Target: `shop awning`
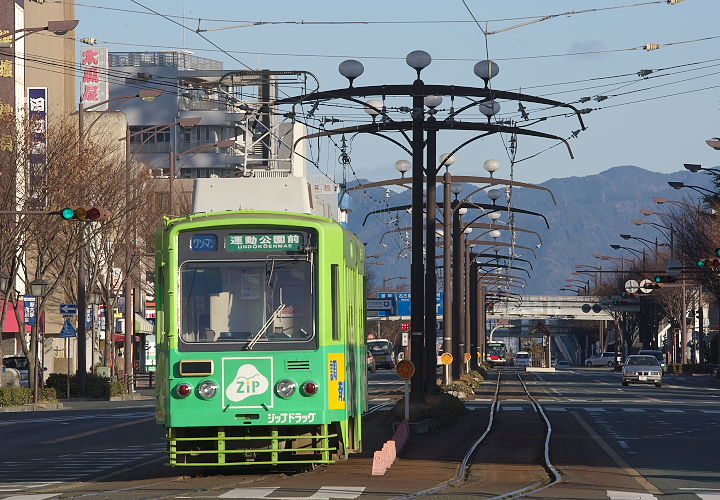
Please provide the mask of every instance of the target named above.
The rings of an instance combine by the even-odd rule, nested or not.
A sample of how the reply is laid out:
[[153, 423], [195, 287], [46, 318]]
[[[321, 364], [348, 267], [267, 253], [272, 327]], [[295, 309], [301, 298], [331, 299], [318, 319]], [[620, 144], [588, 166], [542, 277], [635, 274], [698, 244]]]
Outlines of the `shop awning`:
[[134, 332], [142, 334], [153, 334], [155, 331], [155, 325], [143, 318], [141, 314], [135, 312], [134, 319]]
[[[15, 308], [13, 304], [7, 301], [6, 305], [5, 318], [2, 329], [3, 333], [18, 333], [18, 326], [15, 312]], [[22, 301], [18, 304], [19, 308], [20, 318], [22, 322], [24, 319], [24, 303]], [[30, 330], [29, 325], [25, 325], [26, 332]], [[0, 299], [0, 307], [2, 307], [2, 299]]]

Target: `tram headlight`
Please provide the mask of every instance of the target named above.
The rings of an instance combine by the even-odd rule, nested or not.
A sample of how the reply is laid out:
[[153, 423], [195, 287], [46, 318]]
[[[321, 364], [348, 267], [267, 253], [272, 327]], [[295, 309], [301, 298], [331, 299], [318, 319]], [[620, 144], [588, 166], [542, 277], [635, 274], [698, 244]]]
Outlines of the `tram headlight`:
[[182, 383], [177, 386], [175, 390], [177, 395], [182, 398], [184, 398], [188, 396], [192, 393], [192, 387], [190, 384], [186, 383]]
[[316, 395], [319, 389], [319, 385], [315, 382], [311, 381], [306, 381], [301, 387], [301, 391], [303, 395], [308, 396]]
[[283, 398], [287, 398], [291, 396], [295, 393], [297, 387], [295, 382], [289, 379], [285, 379], [278, 382], [275, 387], [275, 390], [278, 395]]
[[211, 380], [204, 380], [198, 387], [198, 394], [204, 399], [208, 399], [212, 398], [216, 395], [218, 388], [218, 384]]

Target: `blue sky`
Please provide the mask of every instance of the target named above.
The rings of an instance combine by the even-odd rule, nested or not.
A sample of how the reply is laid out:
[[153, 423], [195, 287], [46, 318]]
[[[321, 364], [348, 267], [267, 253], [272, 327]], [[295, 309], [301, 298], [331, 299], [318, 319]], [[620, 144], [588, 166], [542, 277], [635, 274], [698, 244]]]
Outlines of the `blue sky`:
[[[178, 21], [190, 27], [215, 28], [260, 21], [384, 21], [372, 24], [274, 24], [204, 32], [205, 36], [226, 49], [251, 53], [233, 55], [252, 68], [311, 70], [320, 80], [321, 90], [347, 86], [336, 70], [339, 62], [348, 57], [362, 61], [366, 71], [355, 84], [411, 83], [415, 73], [404, 63], [405, 54], [419, 48], [433, 55], [433, 63], [422, 73], [425, 83], [482, 85], [472, 72], [474, 62], [489, 56], [500, 65], [500, 73], [493, 81], [493, 88], [539, 95], [566, 102], [601, 95], [610, 96], [601, 102], [593, 100], [577, 106], [600, 108], [583, 117], [589, 129], [570, 141], [576, 158], [571, 161], [564, 147], [556, 147], [516, 165], [515, 179], [525, 182], [541, 182], [550, 178], [594, 174], [616, 165], [632, 164], [662, 173], [682, 170], [682, 163], [718, 164], [719, 153], [706, 146], [704, 140], [720, 134], [718, 123], [720, 87], [702, 91], [695, 90], [720, 85], [720, 38], [691, 42], [698, 39], [720, 35], [717, 23], [720, 7], [717, 0], [687, 0], [675, 6], [663, 2], [561, 0], [542, 2], [535, 0], [494, 1], [464, 0], [425, 1], [407, 0], [348, 2], [328, 1], [268, 1], [262, 2], [167, 0], [140, 0], [158, 12], [192, 18]], [[94, 37], [114, 51], [163, 50], [152, 46], [187, 48], [196, 54], [223, 60], [226, 69], [243, 69], [242, 65], [216, 50], [198, 35], [160, 17], [107, 9], [145, 10], [129, 0], [83, 0], [77, 7], [79, 37]], [[388, 142], [361, 136], [353, 143], [352, 164], [357, 176], [376, 179], [394, 176], [393, 163], [404, 156]], [[453, 168], [457, 174], [482, 174], [482, 162], [493, 157], [502, 163], [501, 177], [508, 177], [508, 157], [501, 137], [491, 137], [461, 151]], [[529, 21], [531, 17], [579, 11], [571, 14], [490, 35], [487, 41], [466, 8], [465, 2], [479, 21], [506, 19], [487, 23], [491, 32]], [[579, 128], [574, 118], [555, 118], [534, 125], [534, 129], [566, 137]], [[533, 155], [554, 143], [520, 138], [518, 158]], [[337, 151], [328, 146], [320, 154], [320, 168], [331, 175], [337, 171]], [[447, 131], [439, 137], [439, 153], [460, 143], [467, 136]], [[647, 80], [635, 75], [642, 69], [659, 69]], [[648, 43], [671, 44], [652, 51], [638, 49]], [[586, 9], [605, 9], [638, 3], [649, 5], [579, 13]], [[224, 19], [213, 23], [204, 19]]]

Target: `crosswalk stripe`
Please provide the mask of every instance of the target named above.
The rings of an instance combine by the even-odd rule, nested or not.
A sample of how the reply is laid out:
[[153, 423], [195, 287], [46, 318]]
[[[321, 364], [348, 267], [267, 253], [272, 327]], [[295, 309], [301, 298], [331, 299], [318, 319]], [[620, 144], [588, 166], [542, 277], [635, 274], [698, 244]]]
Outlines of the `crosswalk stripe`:
[[607, 490], [607, 496], [612, 500], [657, 500], [657, 497], [651, 494], [647, 493], [628, 492], [622, 491], [617, 491]]
[[668, 413], [684, 413], [684, 410], [678, 409], [660, 409], [661, 412]]
[[637, 413], [644, 412], [647, 410], [640, 408], [622, 408], [623, 411], [633, 413]]
[[[352, 500], [360, 496], [365, 491], [365, 487], [331, 486], [323, 486], [309, 496], [288, 496], [289, 493], [296, 493], [296, 490], [289, 488], [267, 487], [254, 487], [236, 488], [224, 493], [219, 496], [219, 498], [265, 499], [273, 493], [272, 499], [277, 500], [317, 500], [340, 499]], [[281, 496], [286, 492], [286, 496]]]

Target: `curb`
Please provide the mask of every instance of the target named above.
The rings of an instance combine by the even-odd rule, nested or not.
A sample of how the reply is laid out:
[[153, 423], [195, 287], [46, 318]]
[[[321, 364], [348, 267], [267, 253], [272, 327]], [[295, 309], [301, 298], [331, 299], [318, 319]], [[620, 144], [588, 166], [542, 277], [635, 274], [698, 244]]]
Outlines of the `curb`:
[[402, 449], [406, 443], [410, 435], [409, 426], [407, 421], [403, 421], [398, 427], [390, 440], [384, 443], [382, 450], [374, 452], [371, 475], [373, 476], [384, 475], [386, 471], [390, 468], [396, 459], [398, 454]]
[[28, 412], [33, 411], [54, 410], [58, 410], [63, 408], [63, 404], [59, 402], [57, 403], [44, 403], [27, 405], [0, 407], [0, 412]]

